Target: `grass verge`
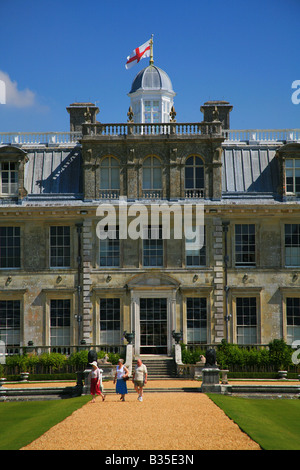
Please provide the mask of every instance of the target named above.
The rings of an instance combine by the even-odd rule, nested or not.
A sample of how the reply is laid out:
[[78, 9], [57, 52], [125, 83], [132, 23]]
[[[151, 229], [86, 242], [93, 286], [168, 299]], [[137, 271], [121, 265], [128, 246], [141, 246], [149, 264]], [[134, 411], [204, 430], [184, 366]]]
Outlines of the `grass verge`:
[[226, 415], [230, 418], [247, 434], [265, 450], [300, 450], [300, 429], [299, 425], [300, 415], [300, 400], [294, 399], [252, 399], [236, 397], [232, 397], [215, 394], [208, 394], [209, 398], [224, 411]]
[[42, 401], [29, 401], [0, 403], [0, 450], [17, 450], [27, 445], [39, 437], [53, 426], [60, 422], [70, 415], [76, 410], [81, 407], [90, 400], [90, 396], [82, 396], [76, 398]]

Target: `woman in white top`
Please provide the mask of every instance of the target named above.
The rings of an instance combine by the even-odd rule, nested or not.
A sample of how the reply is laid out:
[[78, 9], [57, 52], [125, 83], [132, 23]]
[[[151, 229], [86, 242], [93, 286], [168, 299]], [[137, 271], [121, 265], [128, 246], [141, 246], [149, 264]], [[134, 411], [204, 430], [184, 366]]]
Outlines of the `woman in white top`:
[[105, 396], [102, 392], [102, 369], [99, 369], [96, 361], [93, 362], [89, 364], [92, 365], [92, 369], [90, 373], [91, 380], [91, 384], [90, 391], [93, 398], [92, 399], [92, 403], [95, 403], [95, 395], [101, 395], [102, 397], [102, 401], [104, 401], [105, 397]]
[[121, 395], [120, 399], [121, 401], [125, 401], [125, 395], [128, 393], [127, 388], [126, 380], [127, 380], [129, 373], [129, 372], [124, 363], [123, 359], [119, 359], [114, 380], [114, 385], [117, 381], [116, 388], [116, 393]]

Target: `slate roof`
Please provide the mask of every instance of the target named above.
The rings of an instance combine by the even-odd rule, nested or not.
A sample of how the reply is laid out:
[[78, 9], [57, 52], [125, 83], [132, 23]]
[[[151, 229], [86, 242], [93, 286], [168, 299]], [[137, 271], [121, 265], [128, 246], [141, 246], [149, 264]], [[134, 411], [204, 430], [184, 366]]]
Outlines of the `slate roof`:
[[261, 194], [261, 195], [277, 196], [279, 181], [279, 171], [278, 162], [275, 156], [276, 150], [273, 145], [271, 148], [267, 146], [261, 147], [256, 145], [255, 146], [225, 147], [223, 151], [222, 162], [222, 188], [224, 196], [236, 195], [247, 196]]
[[76, 146], [69, 148], [36, 148], [27, 150], [28, 161], [25, 166], [25, 177], [24, 186], [28, 193], [28, 197], [31, 198], [40, 196], [41, 198], [46, 195], [53, 195], [63, 194], [67, 195], [71, 198], [80, 198], [82, 192], [81, 185], [82, 180], [81, 173], [81, 146]]
[[[222, 190], [224, 199], [256, 200], [263, 199], [278, 199], [279, 171], [278, 162], [275, 156], [276, 146], [240, 145], [224, 146], [222, 161]], [[37, 200], [63, 198], [67, 200], [82, 199], [81, 145], [75, 146], [51, 148], [50, 147], [26, 149], [28, 160], [25, 166], [25, 187], [28, 193], [27, 200]]]

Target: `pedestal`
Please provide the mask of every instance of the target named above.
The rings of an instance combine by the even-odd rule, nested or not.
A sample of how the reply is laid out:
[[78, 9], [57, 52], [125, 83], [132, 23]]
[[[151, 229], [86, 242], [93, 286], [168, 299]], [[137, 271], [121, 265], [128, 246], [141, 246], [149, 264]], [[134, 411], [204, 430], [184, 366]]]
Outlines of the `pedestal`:
[[203, 368], [202, 371], [202, 380], [201, 391], [205, 393], [219, 393], [221, 392], [221, 388], [219, 375], [220, 371], [218, 368]]
[[129, 371], [129, 376], [133, 375], [132, 374], [132, 366], [134, 350], [133, 349], [133, 344], [127, 344], [126, 347], [126, 359], [125, 364]]
[[86, 395], [90, 394], [90, 382], [91, 384], [90, 375], [91, 369], [85, 369], [83, 372], [83, 382], [82, 395]]

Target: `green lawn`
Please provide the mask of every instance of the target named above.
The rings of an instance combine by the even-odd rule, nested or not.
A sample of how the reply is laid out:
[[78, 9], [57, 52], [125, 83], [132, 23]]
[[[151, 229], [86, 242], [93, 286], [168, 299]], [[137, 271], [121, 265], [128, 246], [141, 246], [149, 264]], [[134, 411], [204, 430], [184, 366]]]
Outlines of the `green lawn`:
[[226, 396], [215, 394], [208, 394], [212, 401], [220, 407], [236, 424], [265, 450], [300, 450], [300, 399], [252, 399]]
[[90, 396], [80, 396], [82, 397], [68, 399], [41, 401], [4, 402], [0, 403], [0, 450], [18, 450], [36, 439], [53, 426], [60, 422], [90, 400]]

